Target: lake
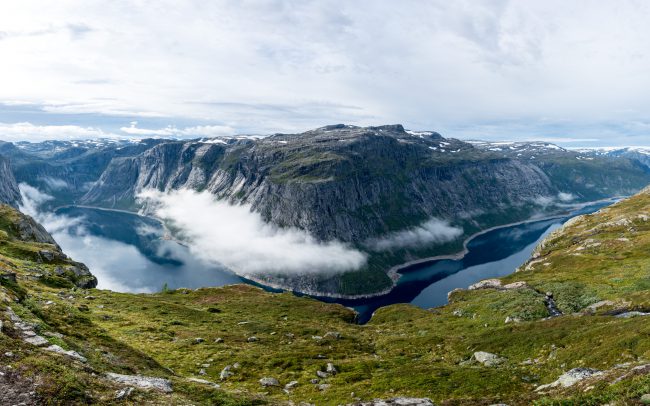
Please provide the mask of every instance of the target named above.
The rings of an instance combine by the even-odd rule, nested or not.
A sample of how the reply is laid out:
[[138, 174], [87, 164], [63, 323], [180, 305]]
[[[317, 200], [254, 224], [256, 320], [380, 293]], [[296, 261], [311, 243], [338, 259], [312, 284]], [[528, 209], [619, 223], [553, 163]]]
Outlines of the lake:
[[[68, 226], [58, 229], [53, 235], [64, 251], [71, 257], [86, 264], [99, 281], [98, 288], [124, 292], [157, 292], [165, 286], [171, 289], [181, 287], [193, 288], [250, 282], [215, 264], [202, 261], [193, 256], [187, 247], [167, 237], [163, 226], [157, 220], [128, 213], [99, 209], [75, 207], [67, 207], [56, 210], [56, 215], [65, 219]], [[412, 266], [400, 271], [401, 276], [395, 289], [390, 293], [381, 297], [356, 300], [317, 298], [324, 301], [340, 303], [353, 308], [359, 313], [358, 321], [363, 324], [370, 319], [374, 311], [383, 306], [398, 303], [410, 303], [425, 308], [435, 307], [447, 303], [447, 293], [456, 288], [465, 288], [482, 279], [508, 275], [528, 259], [536, 245], [549, 233], [574, 216], [595, 211], [610, 203], [592, 204], [575, 210], [563, 217], [537, 221], [495, 229], [474, 238], [467, 244], [467, 254], [461, 259], [443, 259]]]

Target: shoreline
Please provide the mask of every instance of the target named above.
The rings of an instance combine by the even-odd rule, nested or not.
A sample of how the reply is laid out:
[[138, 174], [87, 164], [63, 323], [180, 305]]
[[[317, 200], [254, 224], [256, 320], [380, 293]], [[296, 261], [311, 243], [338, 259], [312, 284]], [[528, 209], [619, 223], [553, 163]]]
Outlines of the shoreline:
[[[285, 291], [324, 300], [329, 299], [354, 300], [361, 300], [375, 298], [390, 294], [396, 287], [400, 278], [411, 267], [441, 260], [460, 260], [469, 252], [468, 245], [475, 238], [495, 230], [538, 222], [563, 218], [571, 215], [571, 211], [537, 218], [533, 218], [491, 227], [476, 232], [466, 237], [463, 241], [461, 251], [449, 254], [444, 254], [422, 258], [395, 265], [386, 271], [387, 276], [391, 279], [391, 285], [381, 291], [365, 294], [349, 295], [334, 293], [327, 293], [309, 289], [299, 290], [267, 281], [251, 275], [242, 275], [232, 271], [236, 275], [245, 280], [271, 289]], [[159, 222], [165, 230], [169, 231], [165, 225], [163, 220], [156, 217], [126, 210], [72, 204], [55, 207], [51, 210], [54, 212], [59, 209], [76, 207], [80, 208], [115, 212], [129, 214], [152, 219]], [[574, 211], [593, 205], [601, 203], [615, 203], [625, 197], [615, 197], [586, 202], [567, 206], [567, 209]], [[170, 231], [171, 240], [181, 245], [186, 246], [183, 242], [174, 238]]]
[[[391, 267], [386, 273], [392, 281], [392, 285], [390, 287], [374, 293], [354, 295], [334, 294], [315, 291], [300, 291], [265, 282], [256, 278], [246, 277], [241, 277], [275, 289], [288, 291], [317, 298], [328, 299], [359, 300], [381, 297], [390, 293], [395, 289], [402, 274], [400, 271], [405, 271], [411, 267], [441, 260], [461, 260], [469, 251], [467, 246], [473, 239], [490, 232], [500, 229], [538, 222], [564, 218], [572, 214], [568, 213], [551, 215], [519, 221], [491, 227], [474, 233], [464, 239], [462, 250], [451, 254], [445, 254], [413, 260]], [[571, 208], [571, 210], [579, 210], [588, 206], [603, 203], [609, 203], [613, 204], [626, 197], [617, 196], [615, 197], [575, 204]]]

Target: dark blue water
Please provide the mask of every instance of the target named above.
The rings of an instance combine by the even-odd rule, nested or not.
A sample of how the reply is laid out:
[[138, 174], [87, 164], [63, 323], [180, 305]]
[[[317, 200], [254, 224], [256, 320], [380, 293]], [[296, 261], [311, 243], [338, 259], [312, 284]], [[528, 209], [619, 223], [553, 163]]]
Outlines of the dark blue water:
[[[169, 288], [216, 286], [238, 283], [251, 283], [224, 268], [197, 259], [185, 246], [165, 238], [165, 230], [158, 221], [128, 213], [76, 207], [58, 209], [57, 215], [67, 218], [68, 226], [58, 228], [54, 236], [67, 254], [79, 261], [86, 263], [99, 280], [99, 288], [125, 292], [157, 292], [166, 284]], [[536, 245], [550, 232], [575, 215], [593, 212], [607, 204], [603, 203], [589, 206], [574, 211], [561, 218], [533, 222], [497, 229], [478, 236], [467, 244], [468, 253], [461, 259], [445, 259], [417, 265], [401, 270], [397, 287], [390, 293], [381, 297], [358, 300], [318, 298], [328, 302], [335, 302], [354, 308], [359, 314], [358, 321], [365, 324], [377, 308], [396, 303], [410, 303], [425, 308], [440, 306], [447, 302], [447, 293], [455, 288], [464, 288], [482, 279], [503, 276], [511, 273], [528, 259]]]

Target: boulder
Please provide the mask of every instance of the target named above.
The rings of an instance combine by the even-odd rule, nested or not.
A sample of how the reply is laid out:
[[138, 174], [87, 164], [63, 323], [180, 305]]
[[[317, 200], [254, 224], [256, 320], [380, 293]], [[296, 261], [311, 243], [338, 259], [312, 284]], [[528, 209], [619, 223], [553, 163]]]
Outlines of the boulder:
[[269, 377], [264, 377], [259, 380], [260, 384], [265, 387], [277, 386], [281, 386], [280, 385], [279, 381], [275, 378]]
[[502, 288], [502, 285], [501, 280], [497, 279], [486, 279], [473, 284], [468, 287], [469, 290], [487, 289], [489, 288], [498, 289]]
[[87, 363], [87, 359], [78, 353], [74, 351], [70, 350], [65, 350], [61, 347], [57, 345], [51, 345], [45, 348], [44, 349], [44, 350], [55, 353], [63, 355], [74, 359], [79, 361], [83, 363]]
[[173, 391], [171, 381], [161, 378], [136, 375], [127, 375], [112, 373], [106, 373], [106, 377], [110, 380], [125, 385], [135, 386], [144, 389], [152, 389], [161, 391], [166, 393], [170, 393]]
[[506, 360], [497, 355], [492, 353], [482, 351], [478, 351], [473, 354], [473, 358], [478, 362], [486, 366], [495, 366], [504, 362]]
[[234, 374], [230, 371], [232, 367], [231, 365], [226, 365], [228, 366], [224, 367], [220, 374], [220, 379], [223, 380], [227, 379], [228, 378]]
[[555, 381], [549, 384], [541, 385], [534, 390], [538, 391], [542, 391], [553, 388], [560, 387], [564, 388], [572, 386], [577, 383], [585, 379], [595, 376], [601, 375], [604, 373], [596, 369], [586, 368], [575, 368], [568, 371], [563, 374]]

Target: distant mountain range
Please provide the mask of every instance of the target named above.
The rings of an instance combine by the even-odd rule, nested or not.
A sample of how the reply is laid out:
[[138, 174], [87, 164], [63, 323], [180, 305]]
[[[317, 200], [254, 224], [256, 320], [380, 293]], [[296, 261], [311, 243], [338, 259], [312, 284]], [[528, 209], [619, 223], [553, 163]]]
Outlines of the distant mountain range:
[[[212, 193], [215, 197], [235, 204], [246, 203], [266, 221], [280, 227], [295, 227], [306, 231], [319, 241], [338, 240], [370, 254], [367, 266], [359, 271], [340, 274], [281, 275], [260, 273], [251, 277], [262, 282], [309, 293], [328, 295], [358, 295], [373, 294], [390, 289], [393, 282], [386, 272], [392, 267], [412, 260], [459, 251], [464, 237], [490, 227], [566, 210], [568, 205], [633, 193], [650, 183], [650, 169], [645, 155], [637, 151], [567, 150], [549, 143], [533, 142], [466, 142], [444, 137], [435, 132], [406, 131], [401, 125], [370, 127], [332, 125], [298, 134], [276, 134], [266, 137], [230, 137], [184, 141], [152, 139], [142, 140], [55, 141], [43, 143], [0, 143], [0, 154], [10, 157], [15, 178], [55, 196], [50, 205], [78, 204], [151, 213], [151, 208], [136, 200], [138, 192], [151, 188], [163, 191], [185, 188]], [[436, 218], [463, 231], [458, 238], [431, 245], [383, 245], [379, 251], [371, 243], [415, 229]], [[9, 181], [6, 190], [16, 189]]]

